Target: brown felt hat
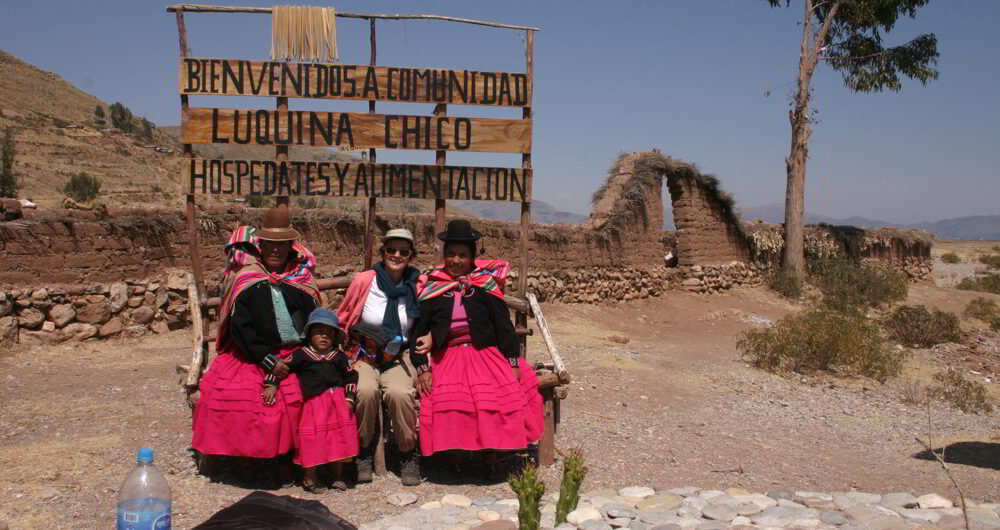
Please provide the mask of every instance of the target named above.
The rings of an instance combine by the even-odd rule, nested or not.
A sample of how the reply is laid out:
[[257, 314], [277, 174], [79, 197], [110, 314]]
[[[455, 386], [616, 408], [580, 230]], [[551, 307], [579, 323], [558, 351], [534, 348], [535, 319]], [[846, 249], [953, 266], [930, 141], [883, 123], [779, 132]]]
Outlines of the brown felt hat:
[[262, 240], [275, 241], [291, 241], [296, 240], [300, 237], [297, 231], [292, 228], [287, 204], [282, 204], [268, 210], [264, 216], [262, 226], [257, 232], [257, 237]]

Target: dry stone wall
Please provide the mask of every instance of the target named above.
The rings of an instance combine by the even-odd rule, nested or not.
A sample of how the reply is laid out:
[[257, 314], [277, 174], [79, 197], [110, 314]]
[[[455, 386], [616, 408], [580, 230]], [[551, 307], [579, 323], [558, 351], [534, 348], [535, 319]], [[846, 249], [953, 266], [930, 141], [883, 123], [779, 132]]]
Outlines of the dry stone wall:
[[[573, 303], [619, 302], [658, 296], [669, 288], [709, 294], [744, 285], [759, 285], [780, 254], [780, 225], [740, 224], [732, 202], [715, 177], [700, 173], [695, 166], [654, 152], [621, 154], [595, 198], [592, 216], [584, 225], [533, 225], [530, 230], [528, 287], [540, 300]], [[103, 212], [29, 211], [21, 218], [0, 223], [0, 343], [45, 343], [169, 331], [189, 325], [186, 274], [191, 268], [190, 244], [184, 212], [177, 210], [131, 210]], [[923, 235], [889, 230], [863, 230], [850, 227], [807, 228], [807, 251], [819, 255], [847, 255], [903, 270], [914, 280], [930, 277], [930, 240]], [[361, 216], [318, 210], [293, 211], [293, 225], [318, 258], [317, 277], [335, 277], [360, 270], [365, 226]], [[197, 212], [197, 236], [209, 296], [218, 296], [225, 255], [222, 250], [233, 229], [240, 225], [260, 226], [263, 209], [216, 208]], [[521, 227], [513, 223], [475, 219], [473, 223], [483, 235], [484, 256], [512, 261], [510, 291], [516, 294]], [[414, 232], [419, 252], [415, 265], [425, 270], [433, 266], [438, 250], [433, 217], [425, 214], [375, 217], [377, 232], [403, 227]], [[677, 232], [663, 231], [662, 191], [664, 178], [670, 193]], [[326, 303], [337, 303], [340, 295], [330, 292]], [[672, 252], [678, 261], [665, 263], [665, 256]]]

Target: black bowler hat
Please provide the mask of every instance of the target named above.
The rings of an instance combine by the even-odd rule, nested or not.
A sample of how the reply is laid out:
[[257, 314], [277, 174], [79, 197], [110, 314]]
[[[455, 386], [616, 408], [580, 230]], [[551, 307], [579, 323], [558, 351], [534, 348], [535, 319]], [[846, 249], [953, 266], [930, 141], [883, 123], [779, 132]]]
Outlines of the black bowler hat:
[[471, 224], [468, 220], [460, 219], [456, 219], [448, 222], [446, 231], [442, 232], [437, 235], [438, 239], [447, 242], [451, 241], [462, 242], [475, 242], [481, 238], [482, 234], [472, 228]]

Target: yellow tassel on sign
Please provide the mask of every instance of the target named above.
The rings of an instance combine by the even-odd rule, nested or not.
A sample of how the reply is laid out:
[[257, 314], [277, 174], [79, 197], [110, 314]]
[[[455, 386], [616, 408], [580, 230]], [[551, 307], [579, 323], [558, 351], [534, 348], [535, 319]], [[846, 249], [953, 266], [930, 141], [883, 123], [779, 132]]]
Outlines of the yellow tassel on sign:
[[336, 41], [336, 14], [334, 8], [303, 6], [273, 6], [272, 11], [272, 41], [271, 56], [272, 60], [289, 60], [294, 59], [305, 60], [333, 61], [339, 59]]

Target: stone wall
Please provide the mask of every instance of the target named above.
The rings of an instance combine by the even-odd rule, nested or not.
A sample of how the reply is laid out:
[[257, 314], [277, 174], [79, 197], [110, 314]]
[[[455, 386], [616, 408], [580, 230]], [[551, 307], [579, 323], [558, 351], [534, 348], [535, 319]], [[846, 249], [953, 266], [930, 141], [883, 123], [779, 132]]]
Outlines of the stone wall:
[[187, 271], [172, 269], [164, 278], [133, 280], [108, 284], [74, 285], [50, 284], [44, 287], [0, 289], [0, 343], [52, 344], [70, 340], [83, 340], [93, 338], [108, 338], [121, 335], [136, 337], [151, 332], [160, 333], [189, 326], [190, 320], [187, 291]]

